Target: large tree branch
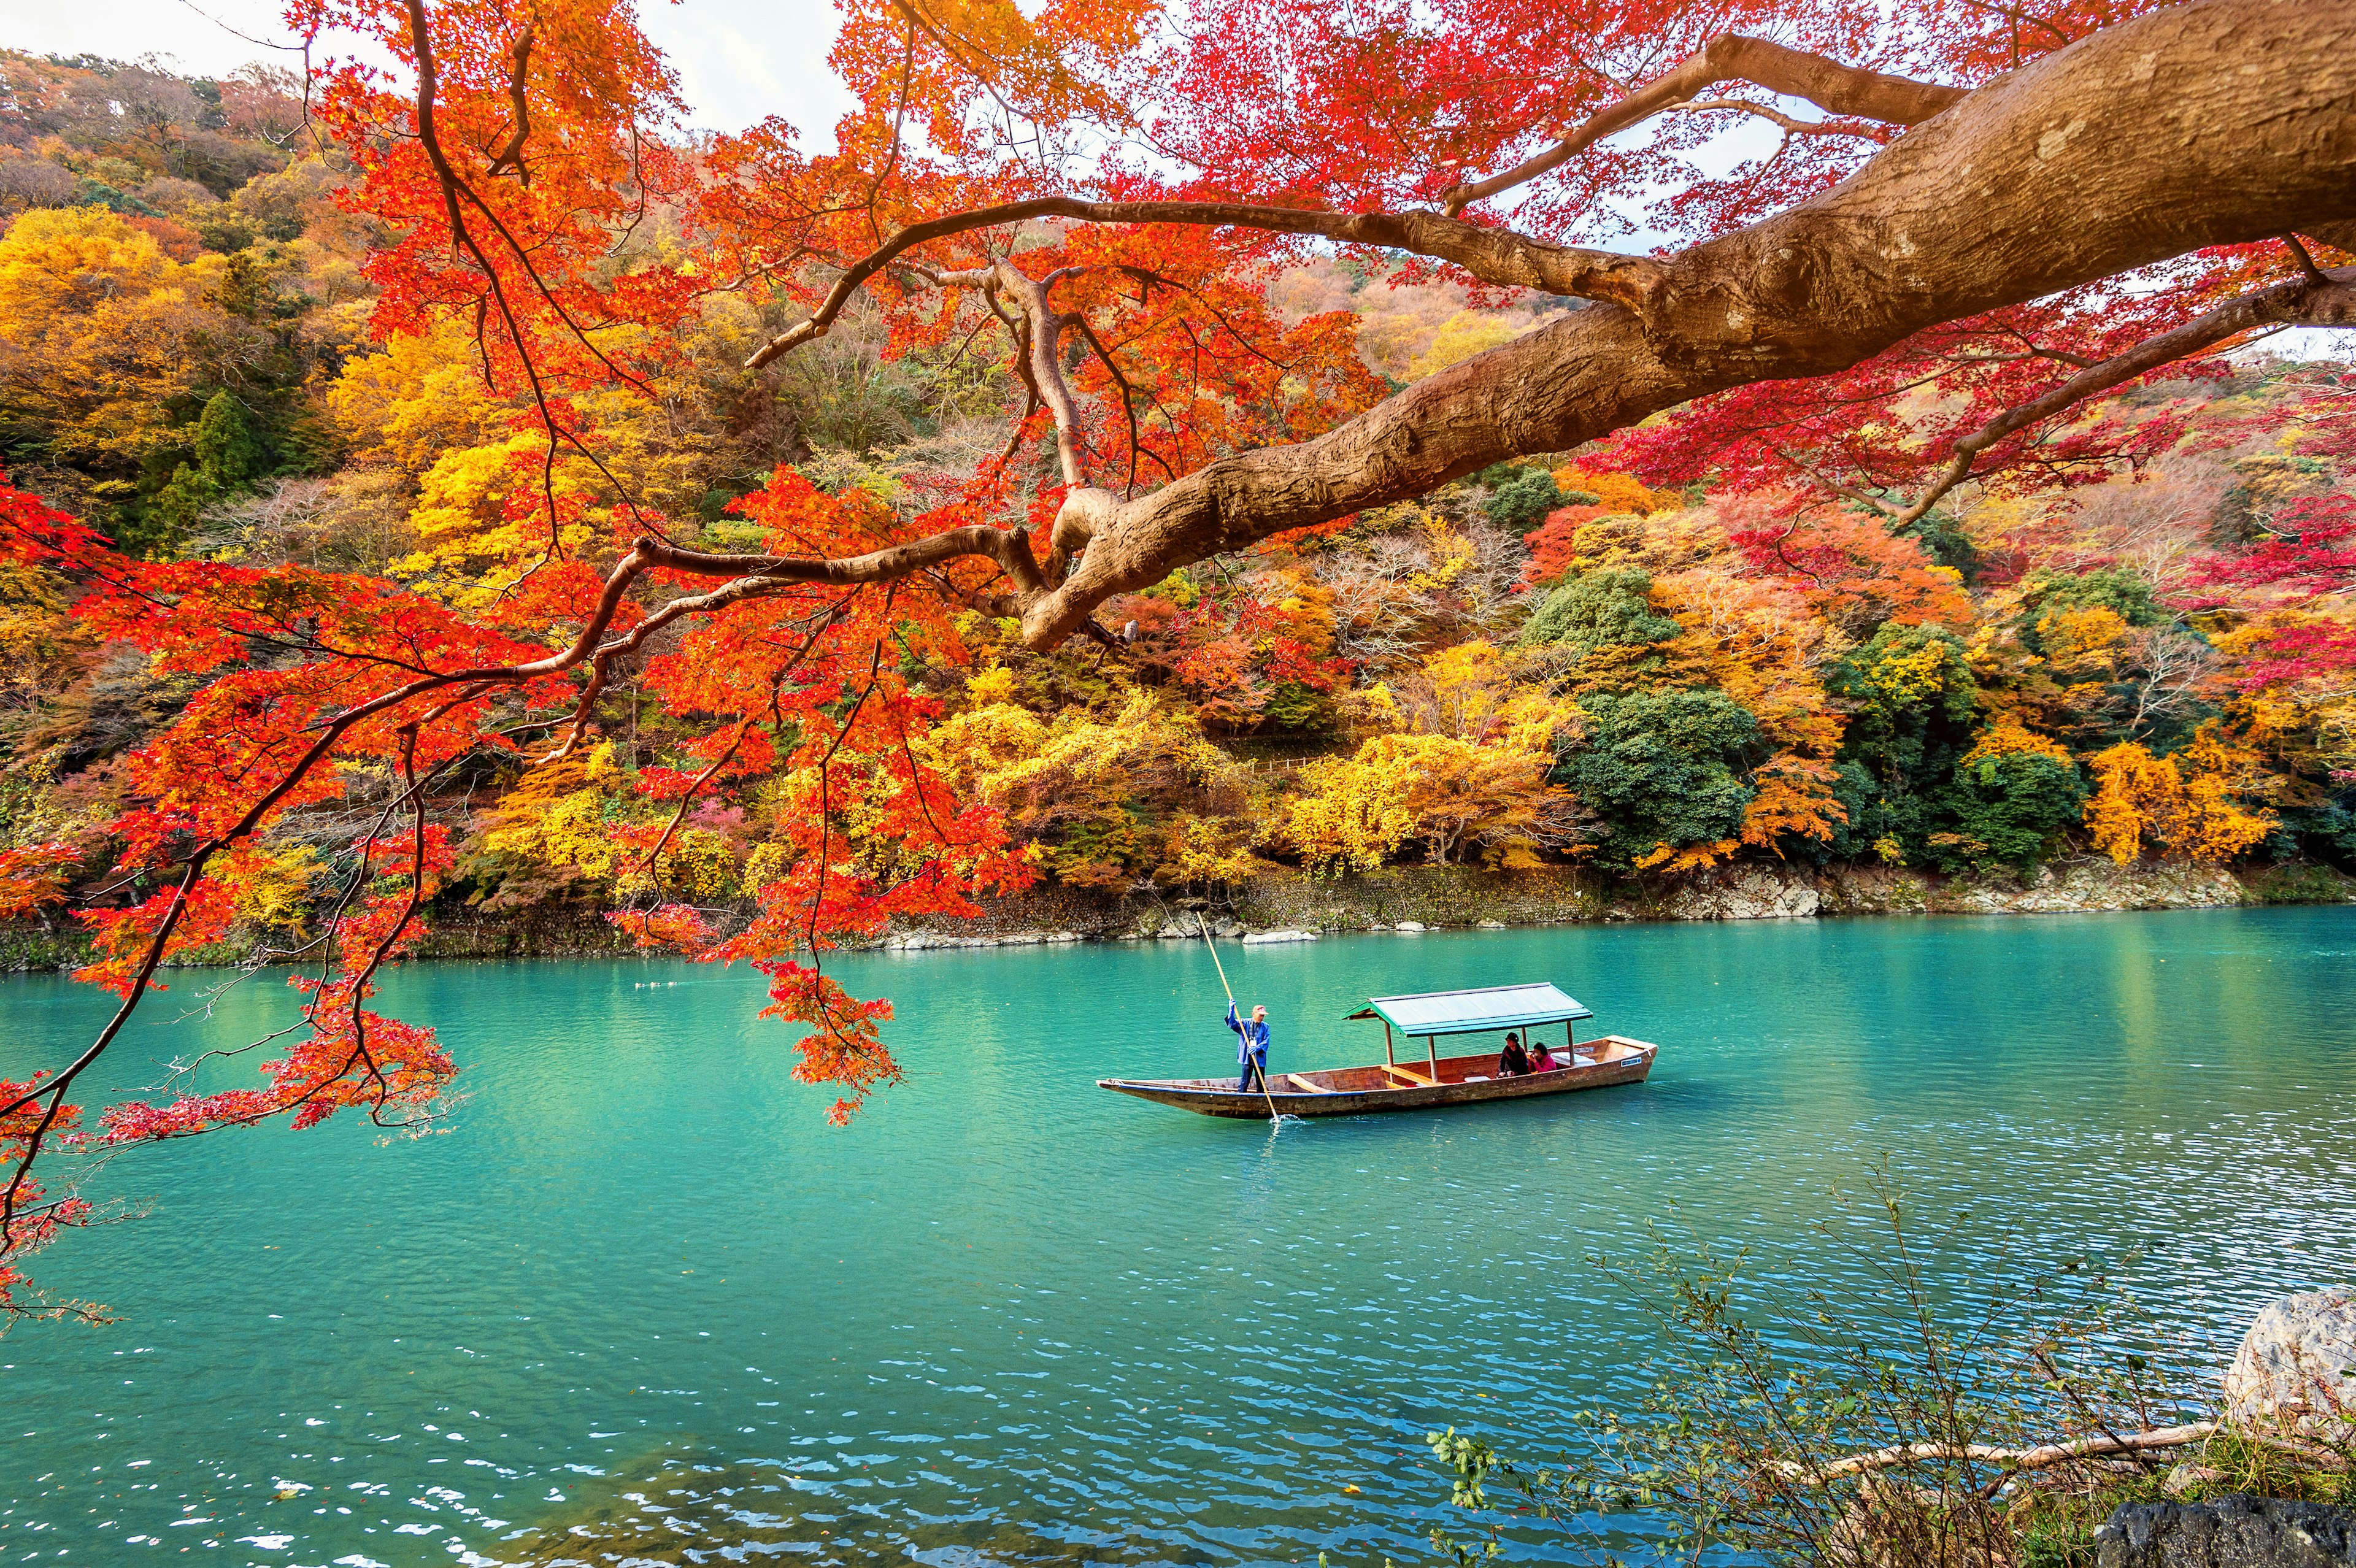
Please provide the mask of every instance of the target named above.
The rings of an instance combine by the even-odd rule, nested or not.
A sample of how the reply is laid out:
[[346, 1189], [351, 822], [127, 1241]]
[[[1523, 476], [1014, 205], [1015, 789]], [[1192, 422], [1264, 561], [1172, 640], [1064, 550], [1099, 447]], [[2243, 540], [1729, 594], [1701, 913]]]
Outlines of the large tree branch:
[[[1028, 383], [1050, 412], [1056, 428], [1059, 467], [1065, 485], [1077, 487], [1087, 483], [1081, 451], [1083, 432], [1078, 411], [1063, 372], [1060, 346], [1067, 318], [1058, 314], [1051, 302], [1051, 290], [1062, 273], [1034, 280], [1004, 260], [989, 269], [989, 284], [1013, 299], [1028, 324], [1027, 359]], [[1047, 569], [1051, 581], [1061, 581], [1061, 565], [1051, 557]]]
[[1003, 204], [909, 226], [845, 270], [810, 317], [770, 340], [744, 362], [747, 370], [758, 370], [787, 351], [826, 334], [861, 287], [913, 249], [944, 239], [1042, 217], [1093, 223], [1165, 224], [1297, 234], [1408, 251], [1453, 262], [1484, 283], [1633, 305], [1640, 304], [1660, 269], [1647, 258], [1563, 246], [1430, 212], [1353, 214], [1239, 202], [1190, 201], [1096, 201], [1057, 195]]
[[2296, 231], [2329, 233], [2356, 217], [2356, 53], [2345, 13], [2293, 0], [2201, 0], [2110, 27], [1993, 82], [1886, 148], [1841, 185], [1796, 208], [1665, 260], [1634, 309], [1582, 310], [1424, 380], [1316, 439], [1223, 458], [1152, 494], [1124, 502], [1105, 490], [1077, 491], [1064, 505], [1094, 539], [1072, 577], [1024, 612], [1025, 642], [1044, 648], [1069, 635], [1106, 596], [1151, 585], [1177, 566], [1300, 527], [1414, 496], [1507, 456], [1572, 448], [1698, 396], [1762, 380], [1819, 376], [1847, 368], [1931, 325], [2015, 304], [2207, 247]]
[[[1098, 203], [1049, 197], [914, 226], [846, 273], [819, 312], [754, 357], [756, 365], [826, 330], [853, 290], [905, 250], [937, 238], [1031, 217], [1256, 227], [1393, 246], [1461, 261], [1483, 277], [1616, 300], [1620, 307], [1582, 311], [1436, 375], [1312, 441], [1225, 457], [1144, 497], [1083, 486], [1066, 496], [1049, 544], [1055, 556], [1086, 552], [1067, 580], [1021, 591], [1025, 642], [1047, 648], [1079, 629], [1106, 596], [1151, 585], [1180, 565], [1369, 507], [1411, 497], [1495, 461], [1531, 451], [1564, 451], [1699, 396], [1762, 380], [1820, 376], [1847, 368], [1929, 326], [2030, 300], [2210, 246], [2302, 230], [2330, 239], [2356, 219], [2356, 62], [2342, 17], [2296, 0], [2199, 0], [2106, 28], [1949, 103], [1832, 190], [1787, 212], [1656, 262], [1558, 248], [1431, 214], [1344, 215], [1226, 203]], [[1894, 117], [1931, 111], [1943, 88], [1839, 74], [1823, 91], [1856, 91], [1856, 106]], [[790, 578], [811, 581], [832, 563], [799, 563]], [[1763, 73], [1784, 56], [1743, 53]]]
[[1906, 126], [1927, 121], [1966, 96], [1966, 90], [1847, 66], [1762, 39], [1730, 34], [1719, 36], [1671, 70], [1604, 109], [1547, 150], [1491, 178], [1453, 187], [1442, 196], [1442, 212], [1452, 219], [1472, 204], [1545, 175], [1602, 139], [1668, 110], [1684, 107], [1722, 83], [1742, 80], [1779, 94], [1808, 101], [1829, 113]]
[[1832, 113], [1899, 125], [1919, 124], [1965, 96], [1965, 90], [1850, 67], [1757, 38], [1723, 34], [1668, 73], [1599, 113], [1555, 147], [1495, 177], [1446, 192], [1441, 212], [1352, 214], [1243, 202], [1201, 201], [1091, 201], [1071, 197], [1044, 197], [955, 214], [910, 226], [846, 270], [811, 316], [765, 345], [745, 364], [755, 371], [802, 343], [825, 335], [848, 302], [867, 281], [913, 248], [962, 233], [1044, 217], [1103, 223], [1167, 223], [1203, 227], [1237, 227], [1374, 245], [1450, 261], [1484, 282], [1638, 307], [1658, 272], [1647, 259], [1553, 243], [1460, 219], [1465, 205], [1548, 172], [1597, 140], [1664, 111], [1679, 108], [1741, 108], [1803, 133], [1859, 133], [1856, 127], [1804, 125], [1761, 104], [1692, 102], [1720, 82], [1741, 80], [1815, 103]]
[[[638, 539], [626, 560], [695, 576], [744, 580], [750, 587], [774, 588], [806, 583], [852, 586], [887, 582], [963, 558], [979, 557], [994, 560], [1023, 592], [1037, 594], [1048, 587], [1030, 548], [1027, 529], [969, 525], [846, 559], [714, 554], [681, 549], [653, 539]], [[655, 618], [678, 619], [669, 604], [632, 630], [625, 641], [631, 646], [643, 642]], [[598, 648], [600, 654], [628, 651], [622, 642]], [[711, 599], [738, 586], [733, 582], [701, 599]]]
[[2165, 333], [2158, 334], [2119, 355], [2089, 367], [2035, 399], [2008, 411], [1958, 441], [1950, 462], [1922, 496], [1892, 522], [1896, 528], [1913, 524], [1971, 474], [1973, 463], [1990, 447], [2103, 391], [2114, 389], [2173, 361], [2259, 327], [2297, 325], [2336, 327], [2356, 325], [2356, 268], [2318, 272], [2249, 293]]

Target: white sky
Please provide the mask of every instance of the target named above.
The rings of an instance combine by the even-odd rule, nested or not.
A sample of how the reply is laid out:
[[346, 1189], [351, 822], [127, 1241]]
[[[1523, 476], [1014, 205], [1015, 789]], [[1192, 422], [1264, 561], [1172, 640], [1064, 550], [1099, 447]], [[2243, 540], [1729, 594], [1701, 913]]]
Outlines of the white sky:
[[[806, 147], [831, 149], [833, 123], [852, 101], [824, 63], [840, 25], [830, 0], [640, 0], [640, 25], [678, 70], [694, 126], [735, 132], [775, 113], [795, 124]], [[158, 53], [185, 73], [218, 76], [259, 58], [290, 64], [294, 57], [260, 48], [246, 39], [293, 42], [275, 0], [0, 0], [0, 46], [37, 53], [91, 53], [123, 60]]]

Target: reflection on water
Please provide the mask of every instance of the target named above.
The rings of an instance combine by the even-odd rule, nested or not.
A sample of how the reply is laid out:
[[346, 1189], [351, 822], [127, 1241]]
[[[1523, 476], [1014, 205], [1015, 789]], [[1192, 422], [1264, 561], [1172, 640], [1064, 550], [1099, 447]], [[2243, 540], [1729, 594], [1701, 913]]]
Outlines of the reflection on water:
[[846, 1480], [783, 1460], [744, 1462], [664, 1453], [648, 1456], [616, 1476], [592, 1478], [534, 1526], [505, 1537], [499, 1553], [506, 1562], [533, 1568], [598, 1568], [614, 1565], [747, 1561], [787, 1555], [815, 1562], [903, 1557], [930, 1563], [1044, 1563], [1179, 1560], [1184, 1556], [1145, 1541], [1129, 1541], [1110, 1527], [1040, 1533], [996, 1515], [971, 1491], [933, 1499], [945, 1512], [893, 1495], [931, 1481], [959, 1491], [951, 1477], [930, 1471], [902, 1482]]
[[[111, 1563], [147, 1550], [270, 1564], [1187, 1562], [1419, 1561], [1444, 1488], [1420, 1439], [1450, 1422], [1543, 1460], [1586, 1410], [1644, 1383], [1652, 1330], [1585, 1259], [1636, 1253], [1653, 1217], [1751, 1245], [1766, 1276], [1857, 1290], [1809, 1229], [1879, 1153], [1928, 1211], [1967, 1213], [1944, 1269], [1954, 1283], [2016, 1277], [2041, 1254], [2136, 1252], [2129, 1280], [2189, 1332], [2230, 1335], [2258, 1300], [2348, 1276], [2344, 1215], [2356, 1210], [2356, 982], [2345, 964], [2356, 912], [2323, 910], [2007, 921], [1898, 921], [1357, 938], [1238, 955], [1234, 979], [1276, 1018], [1278, 1066], [1339, 1065], [1380, 1049], [1339, 1016], [1366, 994], [1554, 977], [1598, 1010], [1597, 1027], [1663, 1043], [1649, 1085], [1465, 1111], [1316, 1122], [1270, 1135], [1097, 1092], [1097, 1076], [1209, 1073], [1232, 1057], [1217, 979], [1200, 950], [1146, 944], [848, 959], [846, 982], [893, 996], [910, 1077], [845, 1133], [824, 1128], [825, 1093], [790, 1083], [787, 1031], [758, 1023], [753, 976], [606, 963], [427, 965], [397, 976], [389, 1002], [441, 1023], [474, 1092], [449, 1136], [380, 1147], [364, 1126], [216, 1136], [118, 1162], [104, 1181], [156, 1201], [151, 1218], [71, 1239], [40, 1260], [47, 1275], [126, 1312], [114, 1329], [34, 1328], [0, 1341], [0, 1559]], [[77, 1040], [103, 1001], [45, 978], [0, 979], [0, 1076]], [[274, 1017], [274, 987], [243, 987], [199, 1030], [223, 1044]], [[190, 1041], [149, 1032], [108, 1066], [128, 1085]]]

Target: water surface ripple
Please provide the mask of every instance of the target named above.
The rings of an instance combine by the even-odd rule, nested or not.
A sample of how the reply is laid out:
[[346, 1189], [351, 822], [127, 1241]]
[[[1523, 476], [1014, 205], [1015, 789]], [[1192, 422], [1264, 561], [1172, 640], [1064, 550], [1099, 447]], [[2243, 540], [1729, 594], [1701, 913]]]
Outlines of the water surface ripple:
[[[1380, 1041], [1339, 1017], [1365, 995], [1552, 977], [1597, 1008], [1597, 1025], [1664, 1045], [1650, 1084], [1560, 1100], [1267, 1129], [1200, 1118], [1097, 1092], [1094, 1077], [1215, 1072], [1231, 1060], [1217, 981], [1199, 947], [1158, 944], [844, 958], [846, 983], [892, 996], [908, 1076], [845, 1132], [824, 1126], [825, 1093], [792, 1083], [787, 1030], [757, 1021], [755, 977], [681, 965], [602, 962], [419, 965], [388, 986], [391, 1009], [441, 1024], [472, 1093], [445, 1135], [382, 1146], [364, 1124], [220, 1136], [118, 1159], [101, 1186], [153, 1203], [145, 1218], [72, 1237], [38, 1260], [38, 1275], [112, 1302], [124, 1321], [102, 1331], [39, 1326], [0, 1339], [0, 1560], [327, 1564], [719, 1562], [992, 1563], [1419, 1560], [1444, 1492], [1420, 1436], [1449, 1422], [1544, 1457], [1578, 1412], [1644, 1381], [1652, 1331], [1586, 1260], [1636, 1253], [1648, 1218], [1751, 1246], [1766, 1276], [1822, 1280], [1808, 1226], [1881, 1155], [1927, 1211], [1969, 1211], [1940, 1268], [1961, 1289], [2075, 1249], [2126, 1255], [2134, 1283], [2185, 1328], [2228, 1337], [2262, 1299], [2351, 1277], [2347, 1215], [2356, 1211], [2356, 911], [2336, 909], [2002, 920], [1876, 921], [1364, 937], [1228, 954], [1237, 985], [1272, 1009], [1279, 1068], [1362, 1061]], [[87, 1038], [105, 999], [47, 976], [0, 978], [0, 1076], [20, 1076]], [[145, 1083], [166, 1054], [250, 1039], [286, 1009], [267, 977], [241, 985], [178, 1033], [136, 1029], [106, 1063], [118, 1087]], [[210, 976], [182, 973], [150, 1017], [186, 1013]]]

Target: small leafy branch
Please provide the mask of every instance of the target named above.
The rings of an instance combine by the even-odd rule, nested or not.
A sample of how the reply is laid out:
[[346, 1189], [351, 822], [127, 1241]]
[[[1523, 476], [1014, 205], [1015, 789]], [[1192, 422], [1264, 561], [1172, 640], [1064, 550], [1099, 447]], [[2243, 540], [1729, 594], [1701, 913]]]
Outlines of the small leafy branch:
[[[2356, 1496], [2356, 1445], [2340, 1425], [2267, 1431], [2222, 1425], [2193, 1374], [2190, 1349], [2135, 1307], [2110, 1274], [2082, 1258], [2061, 1259], [2013, 1287], [1935, 1262], [1987, 1253], [1960, 1246], [1968, 1211], [1923, 1234], [1883, 1164], [1858, 1196], [1837, 1192], [1813, 1253], [1812, 1284], [1770, 1284], [1749, 1253], [1654, 1231], [1650, 1251], [1635, 1266], [1591, 1259], [1658, 1320], [1665, 1341], [1650, 1387], [1628, 1407], [1583, 1413], [1569, 1454], [1557, 1468], [1525, 1468], [1452, 1426], [1427, 1439], [1451, 1479], [1451, 1503], [1482, 1520], [1471, 1543], [1435, 1529], [1434, 1551], [1462, 1568], [1499, 1556], [1505, 1518], [1543, 1520], [1561, 1530], [1585, 1563], [1618, 1564], [1629, 1541], [1647, 1536], [1665, 1560], [1953, 1568], [2082, 1568], [2092, 1563], [2091, 1532], [2120, 1501], [2245, 1489], [2334, 1500]], [[2019, 1256], [2026, 1240], [2008, 1235], [2002, 1250]]]

